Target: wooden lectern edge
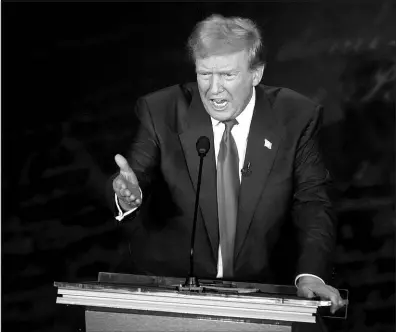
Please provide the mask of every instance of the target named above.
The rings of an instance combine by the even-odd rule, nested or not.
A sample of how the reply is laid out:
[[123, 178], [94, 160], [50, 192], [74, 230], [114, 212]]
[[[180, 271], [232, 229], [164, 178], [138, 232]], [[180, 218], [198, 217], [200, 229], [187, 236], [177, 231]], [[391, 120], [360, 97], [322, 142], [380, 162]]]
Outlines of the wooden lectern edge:
[[[147, 282], [157, 286], [164, 285], [172, 286], [184, 283], [186, 279], [184, 278], [157, 276], [140, 275], [104, 272], [98, 272], [98, 282], [103, 282], [132, 284], [139, 280], [143, 284], [147, 285]], [[267, 284], [252, 282], [238, 282], [219, 280], [203, 279], [199, 279], [202, 284], [213, 283], [218, 283], [222, 285], [229, 285], [235, 287], [248, 288], [250, 287], [259, 289], [261, 293], [272, 295], [273, 294], [283, 294], [297, 297], [297, 289], [295, 285], [291, 286], [292, 285]], [[327, 312], [321, 317], [335, 319], [346, 319], [349, 299], [349, 293], [347, 289], [339, 289], [340, 293], [347, 302], [346, 306], [339, 309], [335, 315], [330, 313], [329, 308], [322, 308], [325, 307], [330, 307], [330, 301], [323, 301], [312, 299], [312, 301], [318, 301], [323, 303], [319, 306]]]
[[[152, 292], [158, 292], [167, 291], [183, 294], [188, 294], [188, 292], [178, 290], [176, 287], [186, 279], [171, 277], [153, 276], [99, 272], [98, 281], [74, 283], [62, 282], [54, 282], [54, 287], [63, 288], [87, 289], [94, 287], [98, 292], [102, 286], [106, 290], [112, 289], [117, 292], [127, 292], [132, 291], [130, 287], [137, 288], [142, 291], [146, 290]], [[216, 287], [219, 291], [212, 292], [210, 288], [205, 290], [209, 293], [201, 293], [201, 295], [212, 295], [221, 296], [244, 295], [244, 293], [239, 293], [232, 291], [241, 287], [248, 289], [253, 287], [258, 291], [251, 293], [246, 293], [246, 295], [263, 297], [263, 295], [272, 298], [279, 298], [284, 299], [283, 303], [292, 305], [296, 300], [303, 305], [319, 307], [330, 306], [331, 302], [312, 299], [303, 299], [297, 295], [295, 286], [279, 285], [240, 282], [234, 282], [219, 280], [202, 279], [200, 281], [203, 286], [211, 284], [220, 285]], [[197, 294], [197, 291], [190, 294]]]
[[[225, 290], [230, 289], [244, 288], [242, 289], [255, 288], [262, 294], [267, 294], [272, 297], [282, 297], [294, 299], [298, 299], [319, 307], [328, 306], [332, 305], [330, 301], [315, 299], [303, 299], [297, 295], [297, 286], [272, 284], [266, 284], [251, 282], [230, 281], [219, 279], [199, 279], [201, 285], [203, 286], [211, 284], [218, 285], [225, 288]], [[98, 282], [100, 283], [121, 284], [126, 285], [130, 284], [139, 285], [161, 287], [172, 287], [172, 288], [185, 282], [185, 278], [158, 276], [127, 274], [118, 273], [98, 272]]]

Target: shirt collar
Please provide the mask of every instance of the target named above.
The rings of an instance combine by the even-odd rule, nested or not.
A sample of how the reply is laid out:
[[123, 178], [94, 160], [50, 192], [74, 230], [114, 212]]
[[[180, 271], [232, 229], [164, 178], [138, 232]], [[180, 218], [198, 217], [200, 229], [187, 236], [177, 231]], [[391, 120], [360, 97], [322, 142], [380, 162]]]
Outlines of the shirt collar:
[[[250, 100], [246, 107], [245, 108], [236, 118], [236, 119], [241, 127], [245, 127], [245, 126], [249, 127], [250, 125], [254, 109], [256, 97], [255, 88], [253, 87], [252, 95]], [[218, 125], [222, 122], [211, 117], [212, 125], [213, 127]]]

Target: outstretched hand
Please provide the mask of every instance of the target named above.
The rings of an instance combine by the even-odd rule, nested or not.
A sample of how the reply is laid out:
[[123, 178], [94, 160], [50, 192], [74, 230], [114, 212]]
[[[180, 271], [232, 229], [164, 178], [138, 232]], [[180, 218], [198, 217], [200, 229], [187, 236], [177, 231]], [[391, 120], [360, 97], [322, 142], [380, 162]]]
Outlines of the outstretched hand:
[[333, 315], [338, 309], [339, 309], [347, 304], [347, 300], [342, 299], [338, 290], [332, 286], [324, 284], [322, 281], [317, 278], [309, 276], [303, 276], [299, 278], [297, 286], [298, 290], [297, 295], [303, 297], [308, 298], [312, 298], [318, 296], [323, 299], [330, 300], [332, 304], [330, 310]]
[[142, 199], [140, 190], [138, 180], [135, 174], [125, 158], [122, 155], [118, 154], [115, 157], [115, 161], [120, 169], [119, 174], [113, 181], [113, 189], [119, 199], [121, 205], [124, 210], [129, 210], [138, 207], [141, 203]]

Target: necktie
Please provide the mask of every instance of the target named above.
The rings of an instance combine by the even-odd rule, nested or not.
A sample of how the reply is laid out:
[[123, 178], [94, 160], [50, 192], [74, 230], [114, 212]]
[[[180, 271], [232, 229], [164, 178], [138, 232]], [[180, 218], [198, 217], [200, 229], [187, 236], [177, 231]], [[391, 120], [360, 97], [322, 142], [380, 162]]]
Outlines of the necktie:
[[240, 184], [239, 177], [239, 162], [237, 146], [231, 132], [233, 126], [239, 122], [235, 119], [224, 122], [225, 128], [220, 145], [217, 167], [217, 192], [218, 208], [219, 230], [221, 251], [223, 262], [223, 278], [230, 278], [233, 276], [234, 266], [234, 247], [236, 227], [238, 202], [238, 196]]

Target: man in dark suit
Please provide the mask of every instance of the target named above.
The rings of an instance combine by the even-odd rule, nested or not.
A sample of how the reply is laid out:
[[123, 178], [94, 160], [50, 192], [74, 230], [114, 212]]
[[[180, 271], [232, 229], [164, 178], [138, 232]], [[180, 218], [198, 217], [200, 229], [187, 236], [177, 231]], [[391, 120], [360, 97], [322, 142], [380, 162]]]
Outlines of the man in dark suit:
[[113, 180], [113, 200], [118, 220], [129, 225], [129, 244], [131, 272], [156, 275], [185, 277], [189, 270], [190, 237], [192, 229], [199, 160], [195, 145], [200, 136], [208, 136], [211, 148], [204, 160], [195, 245], [195, 271], [198, 277], [276, 283], [270, 262], [276, 261], [278, 253], [275, 248], [291, 215], [299, 246], [287, 249], [298, 253], [295, 280], [300, 296], [311, 297], [316, 295], [331, 299], [333, 311], [344, 304], [338, 291], [324, 282], [329, 276], [334, 245], [334, 220], [326, 190], [329, 175], [321, 160], [318, 142], [322, 108], [303, 96], [291, 90], [260, 85], [264, 69], [262, 57], [263, 47], [259, 30], [251, 20], [214, 15], [197, 24], [190, 37], [188, 45], [196, 67], [197, 83], [173, 86], [139, 98], [136, 107], [138, 129], [127, 159], [117, 154], [115, 160], [120, 169]]

